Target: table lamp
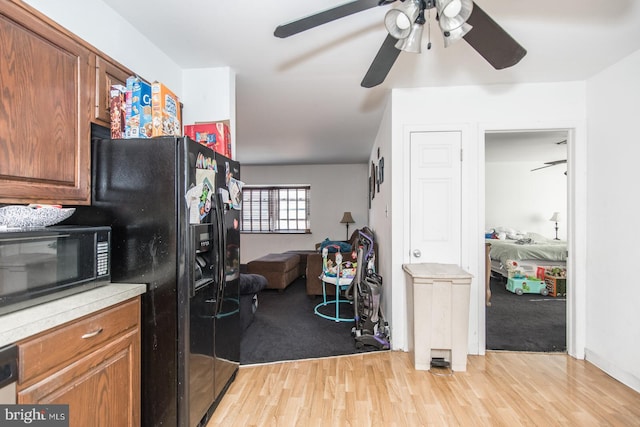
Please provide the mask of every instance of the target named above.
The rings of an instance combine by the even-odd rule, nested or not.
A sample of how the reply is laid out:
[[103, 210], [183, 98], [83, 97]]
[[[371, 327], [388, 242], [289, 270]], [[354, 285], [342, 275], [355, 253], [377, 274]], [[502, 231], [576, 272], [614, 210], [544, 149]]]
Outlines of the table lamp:
[[553, 240], [560, 240], [558, 237], [558, 223], [560, 220], [560, 213], [558, 212], [554, 212], [552, 216], [549, 220], [553, 222], [555, 222], [555, 239]]
[[349, 238], [349, 232], [348, 234], [349, 224], [354, 223], [356, 223], [352, 217], [352, 216], [351, 212], [344, 212], [343, 216], [340, 222], [346, 224], [346, 240], [350, 239]]

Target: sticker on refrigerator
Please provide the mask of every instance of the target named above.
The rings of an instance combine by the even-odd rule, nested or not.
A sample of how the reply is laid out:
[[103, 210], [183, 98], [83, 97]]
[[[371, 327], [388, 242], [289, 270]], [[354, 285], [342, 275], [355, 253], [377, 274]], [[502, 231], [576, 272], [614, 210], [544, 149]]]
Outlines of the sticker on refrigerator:
[[241, 210], [242, 196], [242, 188], [244, 184], [243, 182], [238, 180], [234, 178], [230, 178], [228, 186], [229, 190], [230, 202], [230, 206], [234, 209]]
[[211, 157], [205, 156], [201, 153], [198, 153], [195, 166], [199, 170], [212, 170], [217, 172], [217, 163], [215, 159]]
[[202, 183], [202, 191], [200, 196], [198, 205], [199, 217], [200, 222], [205, 218], [211, 209], [211, 198], [213, 191], [213, 186], [209, 180], [205, 177]]
[[208, 214], [211, 208], [211, 199], [213, 192], [213, 186], [208, 178], [204, 177], [202, 181], [188, 190], [185, 196], [186, 201], [189, 208], [189, 224], [199, 224]]

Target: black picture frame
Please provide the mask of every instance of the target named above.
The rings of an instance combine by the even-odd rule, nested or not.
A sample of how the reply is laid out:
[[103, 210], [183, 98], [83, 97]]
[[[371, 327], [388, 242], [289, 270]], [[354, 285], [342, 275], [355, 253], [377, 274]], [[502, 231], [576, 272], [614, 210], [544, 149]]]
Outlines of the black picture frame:
[[375, 199], [376, 185], [377, 180], [376, 173], [376, 167], [374, 162], [372, 160], [371, 165], [371, 170], [370, 177], [371, 175], [370, 189], [371, 199]]

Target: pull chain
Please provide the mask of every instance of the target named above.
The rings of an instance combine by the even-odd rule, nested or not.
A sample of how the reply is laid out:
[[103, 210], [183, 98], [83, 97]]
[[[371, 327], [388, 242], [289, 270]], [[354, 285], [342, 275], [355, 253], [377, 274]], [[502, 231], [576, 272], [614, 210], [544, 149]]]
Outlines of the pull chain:
[[427, 30], [428, 34], [428, 38], [427, 49], [430, 50], [431, 48], [431, 15], [431, 9], [428, 9], [428, 28]]

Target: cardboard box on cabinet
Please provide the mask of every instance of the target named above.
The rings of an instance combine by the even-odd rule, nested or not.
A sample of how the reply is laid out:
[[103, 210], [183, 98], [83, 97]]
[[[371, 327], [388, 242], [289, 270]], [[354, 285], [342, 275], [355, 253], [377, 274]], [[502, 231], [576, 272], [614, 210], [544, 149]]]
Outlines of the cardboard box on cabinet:
[[229, 126], [223, 122], [208, 122], [204, 123], [198, 123], [191, 125], [184, 125], [184, 134], [195, 141], [206, 146], [223, 155], [231, 158], [231, 140]]
[[152, 120], [151, 85], [136, 76], [132, 76], [127, 79], [126, 94], [126, 117], [125, 138], [150, 138], [152, 135]]
[[126, 87], [121, 85], [112, 85], [110, 89], [110, 123], [111, 139], [121, 139], [125, 137], [126, 106], [125, 96], [126, 94]]
[[152, 85], [152, 136], [182, 136], [182, 128], [179, 99], [176, 95], [163, 84], [155, 81]]

